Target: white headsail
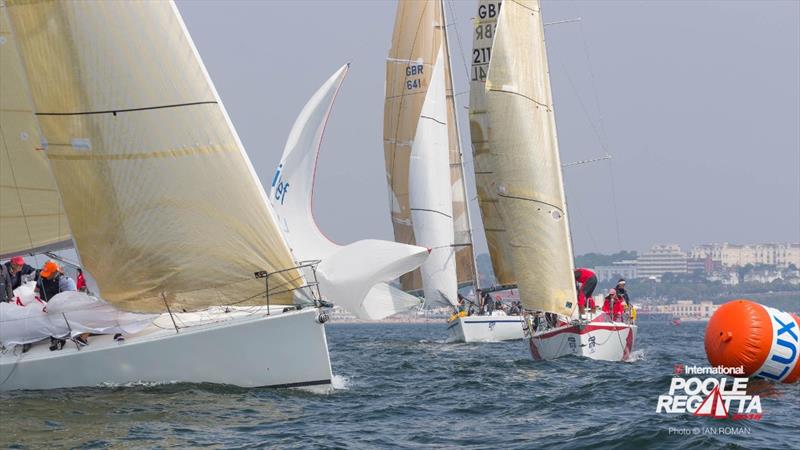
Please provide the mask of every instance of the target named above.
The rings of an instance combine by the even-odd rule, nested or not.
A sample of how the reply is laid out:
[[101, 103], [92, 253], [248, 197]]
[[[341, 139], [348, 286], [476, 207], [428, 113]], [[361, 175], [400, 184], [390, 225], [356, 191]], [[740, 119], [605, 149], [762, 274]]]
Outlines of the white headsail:
[[431, 255], [421, 267], [422, 283], [425, 295], [426, 306], [440, 306], [457, 305], [457, 288], [450, 178], [444, 175], [449, 173], [447, 112], [445, 101], [445, 86], [443, 52], [440, 50], [433, 66], [430, 82], [420, 114], [412, 147], [409, 164], [409, 203], [415, 236], [418, 243], [431, 248]]
[[53, 175], [50, 171], [40, 135], [15, 38], [11, 30], [6, 8], [0, 7], [0, 259], [22, 253], [33, 253], [64, 248], [72, 245], [70, 231]]
[[325, 127], [336, 96], [348, 70], [345, 64], [323, 84], [302, 109], [289, 135], [281, 161], [272, 180], [270, 199], [281, 229], [297, 261], [310, 260], [321, 260], [317, 270], [321, 293], [326, 299], [344, 307], [362, 319], [379, 319], [420, 305], [418, 299], [385, 283], [417, 267], [426, 259], [428, 249], [387, 241], [365, 240], [342, 246], [331, 242], [319, 229], [313, 217], [313, 196], [317, 160]]
[[521, 302], [527, 309], [549, 311], [570, 316], [576, 300], [571, 247], [549, 76], [542, 18], [538, 0], [505, 0], [499, 15], [485, 87], [486, 114], [488, 118], [488, 143], [491, 149], [496, 192], [499, 207], [510, 245], [510, 253], [519, 288]]
[[166, 310], [164, 297], [174, 309], [194, 310], [217, 304], [244, 304], [263, 301], [264, 283], [254, 278], [255, 271], [281, 272], [270, 280], [274, 303], [292, 303], [291, 290], [303, 282], [273, 217], [265, 193], [236, 134], [173, 2], [62, 2], [10, 0], [5, 4], [18, 45], [41, 131], [49, 146], [46, 151], [82, 263], [96, 280], [102, 297], [121, 309], [141, 312]]

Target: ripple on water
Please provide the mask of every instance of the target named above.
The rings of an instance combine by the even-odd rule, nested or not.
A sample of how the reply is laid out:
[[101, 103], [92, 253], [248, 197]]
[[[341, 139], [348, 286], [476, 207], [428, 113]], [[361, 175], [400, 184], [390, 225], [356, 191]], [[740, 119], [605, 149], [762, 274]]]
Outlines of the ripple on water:
[[738, 422], [722, 422], [711, 419], [655, 414], [656, 398], [669, 388], [674, 363], [705, 365], [702, 325], [641, 324], [638, 345], [630, 363], [622, 364], [567, 358], [545, 362], [533, 362], [523, 342], [480, 344], [444, 344], [445, 324], [330, 325], [328, 333], [334, 375], [331, 389], [312, 391], [297, 389], [248, 389], [208, 384], [162, 383], [0, 394], [3, 415], [0, 425], [0, 447], [131, 447], [264, 446], [320, 448], [422, 447], [521, 448], [544, 446], [555, 448], [686, 448], [741, 447], [755, 448], [798, 447], [795, 434], [800, 425], [799, 387], [753, 381], [752, 389], [763, 396], [764, 420], [744, 423], [753, 433], [743, 436], [670, 434], [670, 428], [740, 426]]

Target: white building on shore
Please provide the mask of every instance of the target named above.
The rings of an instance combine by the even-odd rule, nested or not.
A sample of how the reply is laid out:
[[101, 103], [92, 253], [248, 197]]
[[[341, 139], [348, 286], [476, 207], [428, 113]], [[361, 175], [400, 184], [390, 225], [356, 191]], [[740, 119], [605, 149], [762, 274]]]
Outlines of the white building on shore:
[[677, 273], [684, 274], [688, 273], [687, 264], [687, 254], [683, 252], [678, 244], [658, 244], [653, 246], [650, 250], [639, 255], [636, 261], [637, 271], [638, 278], [653, 278], [659, 281], [665, 273]]
[[800, 268], [800, 243], [770, 243], [741, 245], [725, 243], [697, 244], [692, 248], [691, 257], [697, 259], [710, 257], [713, 261], [727, 267], [745, 266], [749, 264], [763, 264], [785, 268], [792, 264]]

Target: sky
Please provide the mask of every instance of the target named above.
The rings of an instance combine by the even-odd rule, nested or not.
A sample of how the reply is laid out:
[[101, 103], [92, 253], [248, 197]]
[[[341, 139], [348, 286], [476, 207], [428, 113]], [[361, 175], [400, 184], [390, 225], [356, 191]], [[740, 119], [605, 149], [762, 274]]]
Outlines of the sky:
[[[546, 26], [546, 36], [561, 158], [565, 163], [612, 154], [611, 160], [565, 168], [564, 174], [575, 253], [645, 250], [655, 243], [678, 243], [685, 249], [698, 242], [800, 242], [800, 1], [542, 1], [545, 23], [580, 18], [580, 21]], [[264, 185], [268, 187], [294, 119], [317, 88], [344, 63], [353, 63], [328, 121], [317, 172], [314, 214], [323, 231], [340, 244], [366, 238], [392, 239], [382, 140], [385, 61], [390, 44], [396, 6], [394, 1], [244, 1], [180, 0], [177, 5], [236, 129]], [[472, 41], [471, 18], [476, 15], [477, 0], [446, 0], [455, 80], [461, 114], [462, 142], [469, 143], [467, 120], [468, 92], [466, 72]], [[485, 252], [477, 203], [472, 201], [472, 214], [478, 252]], [[464, 149], [467, 173], [472, 171], [471, 149]], [[470, 197], [475, 198], [474, 186], [469, 176]]]

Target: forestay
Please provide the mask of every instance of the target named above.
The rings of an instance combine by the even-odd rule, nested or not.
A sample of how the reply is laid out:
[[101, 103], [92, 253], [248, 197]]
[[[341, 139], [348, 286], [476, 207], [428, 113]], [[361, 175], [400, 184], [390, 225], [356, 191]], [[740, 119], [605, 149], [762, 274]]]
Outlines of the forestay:
[[[384, 117], [384, 145], [387, 179], [389, 185], [392, 222], [396, 241], [409, 244], [429, 245], [417, 239], [415, 233], [409, 196], [410, 158], [424, 101], [430, 85], [433, 67], [438, 54], [443, 53], [446, 117], [448, 140], [439, 150], [447, 154], [450, 174], [446, 191], [451, 203], [451, 212], [455, 251], [455, 262], [458, 283], [462, 284], [474, 281], [474, 264], [461, 152], [456, 121], [455, 96], [453, 90], [442, 0], [422, 1], [399, 1], [398, 5], [391, 47], [387, 61], [386, 90]], [[420, 271], [416, 271], [401, 277], [402, 289], [407, 290], [420, 290], [423, 286]]]
[[487, 114], [485, 83], [490, 61], [498, 16], [501, 8], [501, 2], [496, 0], [479, 0], [477, 16], [474, 20], [473, 47], [470, 86], [470, 132], [473, 149], [474, 172], [478, 198], [485, 234], [495, 276], [499, 284], [516, 284], [516, 277], [512, 266], [509, 236], [498, 203], [497, 188], [496, 157], [497, 149], [491, 146], [489, 140], [489, 120]]
[[[263, 302], [264, 281], [254, 279], [253, 272], [288, 269], [295, 265], [273, 218], [263, 190], [173, 2], [67, 2], [6, 1], [13, 30], [17, 39], [41, 131], [48, 144], [46, 151], [82, 262], [97, 282], [102, 297], [121, 309], [141, 312], [166, 310], [161, 294], [174, 309], [196, 310], [212, 305]], [[271, 298], [273, 303], [291, 303], [291, 293], [277, 294], [301, 284], [299, 272], [290, 270], [269, 279], [276, 292]]]
[[15, 38], [11, 30], [6, 8], [0, 5], [0, 259], [17, 254], [59, 249], [72, 245], [69, 229], [54, 178], [50, 171], [41, 140]]
[[307, 102], [292, 127], [282, 157], [272, 181], [270, 200], [281, 229], [296, 260], [320, 260], [317, 270], [320, 291], [324, 298], [343, 307], [363, 319], [378, 319], [419, 305], [418, 299], [385, 283], [419, 266], [427, 255], [427, 249], [388, 241], [365, 240], [342, 246], [330, 241], [319, 229], [313, 215], [313, 205], [315, 177], [323, 133], [335, 99], [348, 70], [346, 64], [330, 77]]
[[549, 311], [567, 315], [571, 314], [576, 299], [571, 249], [556, 132], [543, 28], [539, 0], [505, 0], [500, 13], [485, 87], [488, 122], [488, 138], [495, 162], [496, 191], [499, 198], [499, 208], [508, 232], [512, 260], [517, 277], [521, 301], [527, 309]]

